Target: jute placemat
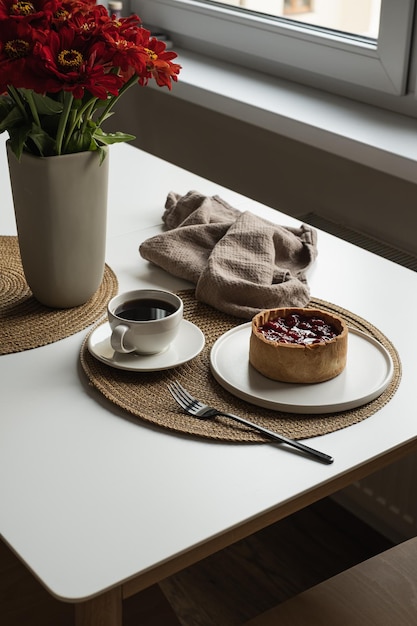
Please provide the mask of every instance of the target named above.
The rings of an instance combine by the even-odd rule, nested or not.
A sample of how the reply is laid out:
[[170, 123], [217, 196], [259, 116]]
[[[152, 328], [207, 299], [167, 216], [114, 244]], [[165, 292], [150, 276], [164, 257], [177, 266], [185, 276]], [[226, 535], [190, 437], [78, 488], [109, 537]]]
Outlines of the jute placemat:
[[372, 415], [388, 402], [398, 388], [401, 376], [401, 366], [397, 351], [388, 339], [373, 326], [361, 318], [346, 310], [318, 299], [312, 299], [310, 305], [336, 313], [344, 317], [350, 325], [373, 336], [388, 350], [393, 360], [395, 370], [392, 382], [379, 398], [359, 408], [332, 414], [299, 415], [259, 408], [233, 396], [219, 385], [211, 374], [209, 358], [211, 347], [219, 336], [240, 323], [238, 319], [222, 313], [195, 300], [193, 291], [179, 292], [183, 300], [185, 318], [199, 326], [205, 335], [206, 345], [201, 354], [191, 361], [177, 368], [161, 372], [141, 373], [117, 370], [95, 359], [89, 352], [87, 347], [88, 335], [83, 343], [80, 356], [83, 369], [91, 384], [110, 401], [141, 420], [176, 432], [219, 441], [236, 442], [252, 442], [267, 441], [261, 435], [229, 420], [219, 417], [214, 420], [200, 420], [184, 414], [176, 405], [166, 389], [167, 382], [177, 379], [196, 397], [217, 408], [240, 415], [289, 437], [300, 439], [321, 435], [341, 429], [361, 421]]
[[41, 304], [34, 298], [26, 282], [21, 262], [17, 237], [11, 236], [0, 236], [0, 354], [3, 355], [27, 350], [49, 344], [74, 334], [100, 319], [105, 312], [107, 303], [117, 292], [118, 288], [117, 279], [112, 270], [106, 266], [102, 284], [89, 301], [83, 305], [69, 309], [52, 309]]

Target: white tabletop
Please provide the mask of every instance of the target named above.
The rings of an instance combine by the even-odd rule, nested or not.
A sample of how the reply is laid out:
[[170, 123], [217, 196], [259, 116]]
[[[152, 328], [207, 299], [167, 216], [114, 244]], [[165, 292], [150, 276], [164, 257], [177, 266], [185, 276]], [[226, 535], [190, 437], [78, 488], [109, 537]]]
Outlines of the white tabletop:
[[[273, 444], [243, 445], [220, 443], [182, 437], [130, 419], [89, 388], [79, 366], [79, 351], [87, 330], [45, 347], [0, 357], [1, 402], [0, 421], [0, 534], [54, 596], [71, 601], [86, 599], [143, 573], [162, 572], [163, 567], [187, 552], [229, 541], [260, 525], [339, 488], [354, 476], [368, 473], [395, 450], [410, 449], [417, 440], [417, 423], [415, 405], [415, 360], [417, 341], [412, 314], [417, 308], [417, 274], [321, 232], [319, 234], [319, 257], [308, 275], [312, 296], [333, 302], [367, 319], [389, 337], [399, 351], [404, 373], [398, 392], [384, 408], [359, 424], [307, 441], [310, 445], [334, 456], [334, 463], [326, 466]], [[117, 274], [121, 291], [150, 285], [174, 290], [189, 286], [143, 261], [137, 252], [140, 241], [159, 231], [166, 195], [171, 189], [183, 194], [193, 188], [205, 194], [217, 193], [236, 208], [250, 210], [286, 226], [298, 224], [291, 218], [126, 145], [111, 147], [107, 262]], [[0, 234], [15, 234], [15, 228], [4, 147], [0, 145]]]

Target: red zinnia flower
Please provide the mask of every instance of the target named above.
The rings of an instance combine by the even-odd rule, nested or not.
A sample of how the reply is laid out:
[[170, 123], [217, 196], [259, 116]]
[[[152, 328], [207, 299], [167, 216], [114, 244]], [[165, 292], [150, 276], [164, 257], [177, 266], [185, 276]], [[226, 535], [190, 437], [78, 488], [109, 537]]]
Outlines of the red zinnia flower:
[[72, 92], [75, 98], [82, 98], [86, 90], [96, 97], [102, 99], [106, 99], [108, 93], [116, 96], [123, 81], [116, 73], [106, 73], [106, 67], [101, 61], [100, 44], [95, 44], [90, 47], [79, 37], [73, 29], [63, 26], [58, 33], [51, 32], [48, 43], [41, 47], [39, 58], [40, 62], [37, 77], [39, 86], [43, 85], [45, 91], [55, 93], [62, 90]]
[[0, 0], [0, 20], [4, 20], [34, 22], [41, 22], [43, 21], [48, 22], [51, 18], [54, 12], [60, 4], [59, 0]]
[[172, 81], [178, 81], [178, 75], [181, 69], [180, 65], [172, 62], [172, 59], [176, 58], [177, 54], [171, 51], [167, 51], [165, 43], [153, 37], [149, 42], [147, 49], [148, 57], [148, 69], [149, 73], [155, 80], [159, 86], [167, 86], [170, 90], [172, 87]]
[[[126, 30], [118, 27], [109, 29], [104, 32], [104, 41], [109, 53], [113, 67], [119, 68], [125, 80], [128, 80], [135, 72], [139, 76], [147, 76], [148, 55], [143, 42], [148, 40], [150, 32], [145, 29], [139, 28], [135, 30], [130, 29]], [[124, 36], [128, 33], [128, 37]]]
[[0, 21], [0, 93], [4, 93], [7, 89], [8, 85], [12, 85], [18, 88], [25, 88], [29, 89], [33, 87], [33, 67], [34, 51], [39, 43], [46, 40], [43, 32], [32, 28], [28, 23], [16, 21]]
[[[150, 32], [142, 26], [138, 15], [117, 19], [109, 14], [104, 6], [96, 4], [96, 0], [0, 0], [0, 94], [8, 92], [7, 96], [0, 96], [3, 130], [7, 130], [16, 148], [16, 156], [20, 157], [23, 150], [46, 156], [87, 149], [101, 149], [102, 145], [133, 138], [122, 133], [108, 134], [103, 132], [101, 125], [107, 119], [121, 92], [135, 84], [145, 85], [153, 78], [159, 86], [166, 86], [170, 89], [180, 70], [180, 65], [173, 62], [177, 55], [167, 50], [165, 44], [152, 37]], [[45, 98], [34, 98], [30, 92], [41, 94]], [[62, 98], [63, 91], [74, 96]], [[62, 106], [62, 116], [57, 114]]]

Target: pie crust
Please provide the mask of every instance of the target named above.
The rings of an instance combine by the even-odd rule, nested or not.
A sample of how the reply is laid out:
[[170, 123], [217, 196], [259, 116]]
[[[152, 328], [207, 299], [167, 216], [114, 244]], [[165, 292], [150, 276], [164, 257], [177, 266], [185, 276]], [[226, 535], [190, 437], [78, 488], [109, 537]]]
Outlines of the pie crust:
[[[252, 366], [263, 375], [271, 379], [283, 382], [296, 383], [317, 383], [332, 379], [341, 373], [346, 366], [348, 342], [348, 328], [343, 319], [338, 316], [316, 308], [279, 308], [264, 310], [253, 317], [249, 351], [249, 360]], [[339, 334], [332, 339], [312, 344], [283, 343], [278, 341], [267, 339], [259, 329], [268, 321], [287, 316], [294, 313], [309, 317], [318, 316], [335, 327]]]

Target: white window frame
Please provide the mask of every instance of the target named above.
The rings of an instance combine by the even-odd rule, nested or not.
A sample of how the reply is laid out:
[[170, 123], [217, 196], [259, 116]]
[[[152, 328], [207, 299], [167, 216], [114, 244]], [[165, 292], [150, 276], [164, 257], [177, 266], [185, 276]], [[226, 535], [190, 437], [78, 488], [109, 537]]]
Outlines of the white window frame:
[[163, 30], [169, 33], [174, 42], [174, 46], [203, 53], [270, 74], [290, 78], [293, 71], [299, 81], [299, 72], [333, 81], [346, 83], [396, 96], [400, 96], [406, 93], [415, 0], [382, 0], [379, 36], [377, 46], [368, 41], [349, 40], [334, 33], [317, 31], [296, 23], [282, 23], [264, 16], [247, 14], [225, 5], [208, 4], [198, 0], [130, 0], [130, 8], [142, 18], [146, 26]]

